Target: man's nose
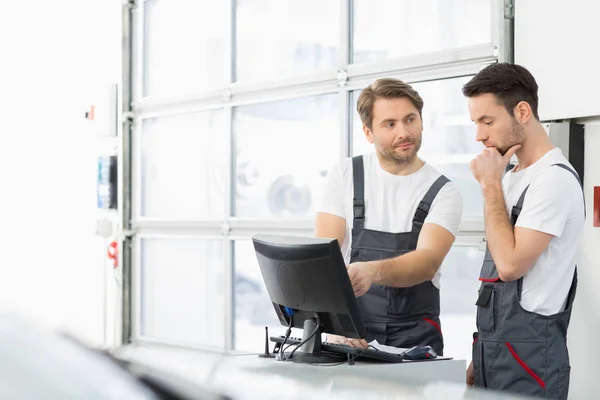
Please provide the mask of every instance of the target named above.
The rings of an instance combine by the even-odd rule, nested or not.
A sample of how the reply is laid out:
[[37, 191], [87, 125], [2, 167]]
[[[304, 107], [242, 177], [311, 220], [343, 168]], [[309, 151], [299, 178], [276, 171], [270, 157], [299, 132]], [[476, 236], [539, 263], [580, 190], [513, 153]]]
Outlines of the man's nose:
[[396, 132], [395, 136], [398, 138], [405, 138], [409, 136], [409, 132], [407, 128], [404, 124], [397, 124], [396, 127]]
[[485, 128], [480, 125], [478, 125], [476, 129], [476, 140], [480, 142], [482, 142], [488, 138], [488, 135]]

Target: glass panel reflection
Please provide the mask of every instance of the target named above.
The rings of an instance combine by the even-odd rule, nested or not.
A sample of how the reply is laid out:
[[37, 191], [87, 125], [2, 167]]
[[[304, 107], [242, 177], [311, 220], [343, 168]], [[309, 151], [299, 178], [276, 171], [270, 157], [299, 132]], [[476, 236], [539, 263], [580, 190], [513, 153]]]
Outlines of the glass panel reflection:
[[235, 200], [235, 215], [243, 217], [263, 217], [290, 218], [313, 217], [315, 198], [322, 180], [326, 175], [327, 171], [340, 156], [340, 139], [338, 100], [337, 94], [331, 94], [237, 107], [234, 112], [235, 153], [236, 157]]
[[303, 1], [281, 0], [238, 0], [236, 11], [236, 45], [235, 80], [239, 82], [269, 80], [312, 72], [318, 70], [334, 68], [338, 65], [340, 2], [336, 0], [307, 0]]
[[492, 0], [423, 0], [419, 1], [405, 0], [354, 0], [353, 24], [353, 63], [359, 63], [406, 56], [487, 43], [491, 43]]
[[141, 332], [144, 336], [194, 345], [206, 346], [220, 349], [224, 348], [225, 323], [224, 308], [224, 265], [223, 240], [206, 240], [194, 238], [177, 238], [162, 237], [141, 239]]
[[223, 219], [225, 208], [225, 169], [227, 161], [226, 138], [224, 127], [222, 109], [208, 112], [179, 115], [145, 120], [142, 125], [141, 140], [141, 215], [147, 217], [185, 219]]

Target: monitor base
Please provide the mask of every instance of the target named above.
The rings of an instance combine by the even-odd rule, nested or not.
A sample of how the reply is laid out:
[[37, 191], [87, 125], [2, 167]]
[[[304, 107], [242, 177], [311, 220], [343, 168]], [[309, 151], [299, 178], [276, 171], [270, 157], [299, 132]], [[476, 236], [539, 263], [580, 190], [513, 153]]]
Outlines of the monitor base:
[[344, 362], [348, 358], [342, 355], [328, 354], [316, 354], [304, 353], [296, 352], [292, 357], [291, 361], [298, 363], [323, 364], [330, 364]]
[[301, 347], [291, 354], [291, 361], [299, 363], [323, 363], [327, 364], [334, 363], [339, 363], [345, 361], [346, 357], [338, 355], [321, 353], [322, 344], [321, 335], [322, 328], [318, 322], [314, 319], [306, 319], [303, 324], [303, 335], [302, 342], [304, 342]]

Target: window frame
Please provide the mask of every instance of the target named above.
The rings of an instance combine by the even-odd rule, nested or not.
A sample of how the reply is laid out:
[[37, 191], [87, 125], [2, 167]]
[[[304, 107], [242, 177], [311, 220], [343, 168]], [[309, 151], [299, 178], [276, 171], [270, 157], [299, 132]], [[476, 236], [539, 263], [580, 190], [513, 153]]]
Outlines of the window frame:
[[[512, 60], [513, 20], [505, 16], [506, 0], [492, 0], [492, 43], [478, 45], [361, 64], [350, 64], [352, 37], [352, 0], [337, 0], [340, 4], [339, 64], [337, 68], [277, 80], [254, 83], [233, 82], [236, 0], [228, 0], [227, 5], [229, 14], [227, 64], [229, 81], [223, 88], [183, 96], [161, 97], [143, 97], [144, 81], [144, 46], [147, 29], [144, 11], [146, 0], [132, 0], [123, 6], [131, 19], [131, 27], [123, 25], [132, 39], [131, 48], [123, 47], [132, 63], [124, 68], [123, 98], [132, 99], [131, 104], [123, 104], [122, 120], [132, 120], [131, 131], [122, 131], [123, 143], [131, 139], [131, 163], [123, 163], [119, 214], [126, 215], [124, 204], [131, 204], [131, 217], [120, 231], [120, 236], [129, 238], [132, 250], [120, 261], [129, 267], [120, 271], [130, 275], [123, 286], [123, 298], [130, 292], [131, 300], [128, 321], [123, 320], [123, 325], [131, 325], [131, 341], [168, 343], [168, 340], [146, 337], [141, 334], [140, 316], [141, 308], [141, 240], [150, 237], [191, 237], [207, 239], [216, 238], [223, 241], [224, 253], [225, 332], [224, 347], [227, 352], [233, 350], [233, 272], [233, 240], [247, 239], [256, 233], [311, 235], [315, 218], [277, 220], [261, 218], [242, 218], [232, 216], [234, 160], [231, 150], [234, 146], [233, 127], [233, 108], [239, 106], [336, 92], [340, 100], [341, 153], [347, 157], [351, 150], [351, 122], [354, 111], [350, 104], [352, 91], [362, 88], [380, 76], [395, 76], [412, 83], [472, 75], [488, 64]], [[219, 220], [169, 219], [141, 217], [141, 141], [143, 120], [210, 110], [223, 109], [228, 159], [226, 170], [225, 218]], [[462, 220], [454, 246], [483, 246], [485, 233], [482, 219]], [[122, 185], [131, 178], [131, 191]]]

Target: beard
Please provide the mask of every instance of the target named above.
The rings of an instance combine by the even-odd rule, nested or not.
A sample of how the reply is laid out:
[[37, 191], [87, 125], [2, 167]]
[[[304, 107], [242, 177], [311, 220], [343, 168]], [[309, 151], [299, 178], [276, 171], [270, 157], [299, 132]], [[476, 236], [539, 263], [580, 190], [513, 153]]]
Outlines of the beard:
[[498, 146], [497, 149], [503, 157], [509, 149], [514, 146], [523, 142], [524, 138], [524, 127], [520, 124], [513, 118], [512, 124], [511, 131], [505, 142], [504, 142], [502, 146]]
[[[422, 143], [422, 139], [420, 136], [419, 138], [406, 140], [395, 144], [391, 146], [379, 147], [379, 151], [384, 158], [388, 161], [395, 164], [405, 164], [410, 162], [415, 159], [416, 155], [420, 148]], [[394, 146], [402, 145], [408, 143], [413, 144], [413, 147], [399, 153]]]

